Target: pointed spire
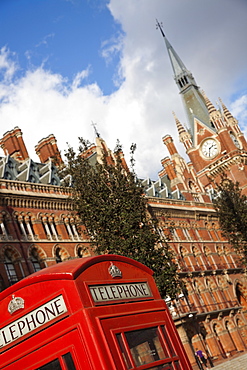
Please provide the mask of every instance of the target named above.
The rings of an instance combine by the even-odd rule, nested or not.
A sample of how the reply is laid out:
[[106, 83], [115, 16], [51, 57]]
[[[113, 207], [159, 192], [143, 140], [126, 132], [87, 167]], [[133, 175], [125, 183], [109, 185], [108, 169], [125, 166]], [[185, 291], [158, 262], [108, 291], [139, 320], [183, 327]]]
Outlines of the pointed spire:
[[179, 136], [179, 141], [183, 143], [186, 149], [186, 150], [192, 147], [192, 142], [190, 133], [186, 130], [179, 120], [174, 112], [172, 112], [174, 117], [178, 132]]
[[186, 133], [186, 131], [184, 127], [179, 120], [176, 115], [174, 111], [172, 113], [174, 117], [178, 132], [179, 136], [183, 133]]
[[194, 78], [192, 74], [186, 67], [167, 39], [162, 29], [162, 25], [157, 21], [157, 28], [160, 29], [162, 35], [165, 41], [168, 53], [174, 73], [174, 77], [177, 85], [180, 91], [184, 104], [189, 123], [191, 135], [194, 141], [194, 119], [197, 118], [206, 125], [210, 127], [210, 121], [207, 107], [206, 106], [205, 101]]
[[202, 94], [206, 104], [208, 111], [210, 115], [215, 112], [217, 112], [216, 108], [215, 107], [206, 95], [204, 91], [202, 91]]
[[234, 119], [234, 118], [228, 109], [219, 97], [219, 100], [221, 104], [223, 109], [223, 113], [226, 118], [229, 119]]
[[157, 21], [156, 19], [157, 23], [156, 27], [159, 28], [162, 35], [165, 41], [169, 56], [172, 66], [175, 77], [182, 74], [184, 71], [188, 72], [185, 66], [182, 61], [169, 42], [164, 33], [162, 27], [164, 26]]
[[161, 22], [160, 24], [156, 19], [156, 28], [159, 29], [165, 41], [168, 53], [172, 67], [174, 74], [175, 80], [180, 90], [183, 89], [190, 84], [196, 85], [194, 78], [191, 73], [186, 67], [172, 46], [169, 42], [164, 33], [162, 27], [163, 27]]
[[225, 127], [225, 123], [221, 113], [220, 110], [215, 107], [206, 95], [204, 91], [203, 90], [202, 94], [206, 104], [209, 114], [211, 126], [211, 128], [218, 130], [219, 130], [224, 127]]

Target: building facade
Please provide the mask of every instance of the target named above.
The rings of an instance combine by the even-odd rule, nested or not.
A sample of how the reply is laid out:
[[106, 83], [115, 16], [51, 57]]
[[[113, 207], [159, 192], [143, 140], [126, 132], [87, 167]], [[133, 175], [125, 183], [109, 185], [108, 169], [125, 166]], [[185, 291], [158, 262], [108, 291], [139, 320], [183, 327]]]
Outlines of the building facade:
[[[166, 237], [169, 233], [169, 244], [174, 253], [183, 287], [176, 300], [166, 299], [175, 323], [192, 365], [196, 363], [194, 354], [197, 347], [206, 351], [213, 363], [247, 349], [247, 288], [246, 271], [238, 256], [222, 235], [211, 199], [214, 194], [214, 183], [218, 181], [224, 172], [231, 180], [238, 180], [242, 189], [246, 194], [247, 174], [246, 162], [247, 154], [247, 143], [237, 121], [221, 101], [221, 108], [216, 109], [205, 94], [198, 87], [193, 76], [187, 69], [165, 36], [160, 28], [165, 41], [175, 77], [188, 117], [189, 130], [185, 129], [174, 113], [174, 118], [180, 140], [184, 144], [187, 154], [190, 159], [189, 163], [179, 154], [170, 135], [164, 135], [163, 141], [170, 155], [161, 160], [162, 168], [156, 182], [146, 178], [143, 182], [151, 211], [159, 221], [158, 231]], [[28, 154], [20, 128], [16, 127], [5, 133], [0, 142], [5, 154], [0, 160], [0, 286], [1, 290], [30, 274], [40, 269], [71, 258], [80, 258], [92, 254], [84, 227], [77, 228], [78, 220], [69, 201], [69, 188], [63, 187], [63, 180], [58, 177], [58, 167], [62, 162], [55, 137], [51, 135], [41, 140], [35, 148], [40, 160], [39, 163], [32, 161]], [[89, 148], [86, 155], [92, 162], [99, 160], [102, 150], [107, 151], [110, 160], [114, 163], [114, 156], [97, 133], [95, 145]], [[127, 165], [122, 155], [123, 166]]]

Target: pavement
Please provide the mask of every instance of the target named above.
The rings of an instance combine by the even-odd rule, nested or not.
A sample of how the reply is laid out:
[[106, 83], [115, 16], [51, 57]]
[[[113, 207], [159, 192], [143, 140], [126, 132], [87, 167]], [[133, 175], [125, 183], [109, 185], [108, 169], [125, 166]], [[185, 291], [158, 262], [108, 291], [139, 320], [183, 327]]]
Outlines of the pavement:
[[213, 367], [212, 369], [215, 370], [247, 370], [247, 355], [246, 353], [241, 355], [240, 354], [236, 357], [234, 358], [230, 358], [227, 360], [226, 360], [220, 364]]

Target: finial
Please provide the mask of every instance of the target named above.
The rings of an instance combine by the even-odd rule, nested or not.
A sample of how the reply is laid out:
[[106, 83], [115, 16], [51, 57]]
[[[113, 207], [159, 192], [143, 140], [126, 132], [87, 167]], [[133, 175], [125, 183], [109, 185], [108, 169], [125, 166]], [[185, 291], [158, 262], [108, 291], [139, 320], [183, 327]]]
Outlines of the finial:
[[223, 109], [223, 112], [226, 118], [228, 119], [232, 118], [233, 120], [234, 118], [229, 110], [223, 102], [221, 98], [219, 98], [219, 100]]
[[162, 35], [165, 39], [165, 35], [163, 31], [163, 26], [162, 22], [160, 23], [156, 18], [156, 29], [160, 29]]
[[179, 135], [184, 132], [186, 132], [185, 128], [183, 126], [177, 117], [174, 111], [172, 113], [174, 117], [177, 128]]
[[99, 132], [98, 132], [96, 127], [97, 123], [94, 123], [92, 120], [92, 126], [94, 127], [95, 133], [98, 138], [100, 138], [100, 136]]
[[206, 94], [204, 90], [201, 90], [202, 94], [206, 104], [209, 114], [210, 114], [216, 111], [216, 108], [215, 107], [209, 99]]

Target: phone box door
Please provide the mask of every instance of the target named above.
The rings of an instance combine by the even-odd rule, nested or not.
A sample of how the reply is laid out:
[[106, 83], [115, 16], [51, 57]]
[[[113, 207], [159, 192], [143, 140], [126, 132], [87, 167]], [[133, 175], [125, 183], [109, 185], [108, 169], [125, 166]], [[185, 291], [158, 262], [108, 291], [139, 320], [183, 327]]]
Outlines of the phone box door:
[[176, 335], [171, 331], [166, 312], [161, 311], [112, 318], [100, 320], [117, 370], [138, 369], [161, 370], [182, 370], [191, 369], [186, 363], [181, 346], [181, 343], [176, 340]]
[[3, 367], [0, 364], [0, 369], [9, 370], [83, 370], [93, 370], [79, 335], [78, 331], [75, 329], [70, 332], [61, 336], [61, 337], [56, 339], [32, 352], [24, 356], [10, 365]]

